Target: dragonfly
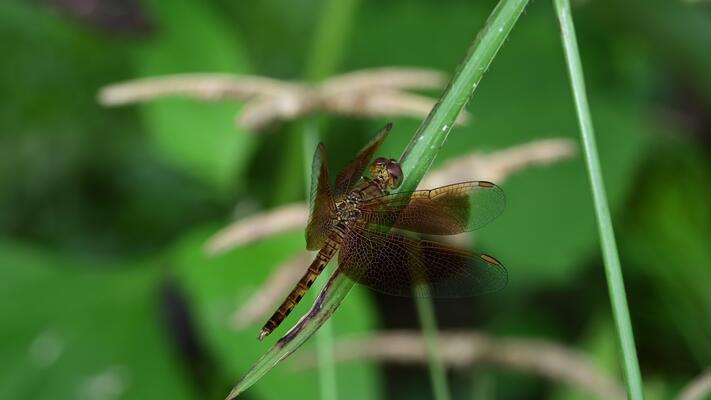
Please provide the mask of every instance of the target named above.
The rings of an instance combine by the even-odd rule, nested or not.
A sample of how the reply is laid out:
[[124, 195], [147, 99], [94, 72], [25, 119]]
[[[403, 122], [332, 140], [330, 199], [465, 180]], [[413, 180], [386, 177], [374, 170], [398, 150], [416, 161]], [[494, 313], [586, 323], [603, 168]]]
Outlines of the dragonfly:
[[[348, 278], [382, 293], [408, 297], [458, 298], [499, 291], [507, 284], [508, 276], [503, 264], [490, 255], [448, 246], [439, 242], [420, 239], [418, 235], [451, 235], [478, 229], [486, 225], [502, 213], [505, 206], [504, 191], [493, 183], [485, 181], [462, 182], [428, 190], [390, 193], [400, 186], [404, 177], [399, 162], [393, 159], [379, 158], [369, 162], [392, 128], [392, 124], [387, 124], [336, 177], [335, 186], [331, 186], [324, 144], [318, 145], [313, 157], [310, 205], [310, 213], [306, 230], [307, 249], [318, 251], [316, 257], [295, 287], [261, 329], [258, 339], [261, 340], [275, 330], [299, 302], [329, 262], [338, 254], [338, 267]], [[363, 176], [367, 166], [371, 177]]]

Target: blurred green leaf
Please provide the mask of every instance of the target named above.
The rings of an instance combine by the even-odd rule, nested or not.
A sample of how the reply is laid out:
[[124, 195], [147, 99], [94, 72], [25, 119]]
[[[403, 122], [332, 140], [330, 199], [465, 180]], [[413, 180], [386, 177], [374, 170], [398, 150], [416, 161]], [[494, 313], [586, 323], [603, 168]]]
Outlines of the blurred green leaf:
[[[207, 228], [194, 231], [175, 246], [170, 263], [175, 266], [179, 279], [196, 311], [199, 327], [214, 355], [227, 370], [229, 376], [235, 379], [240, 378], [288, 327], [294, 324], [311, 306], [308, 295], [294, 310], [275, 334], [261, 342], [256, 339], [262, 324], [240, 331], [234, 330], [230, 325], [232, 315], [266, 279], [272, 270], [304, 247], [303, 233], [297, 232], [272, 238], [214, 257], [207, 257], [203, 250], [204, 243], [215, 228]], [[307, 399], [318, 398], [319, 393], [316, 370], [300, 371], [296, 365], [286, 362], [273, 370], [249, 392], [264, 399], [302, 398]], [[380, 391], [375, 367], [370, 363], [355, 363], [351, 365], [338, 365], [337, 379], [345, 384], [338, 384], [339, 399], [375, 399]], [[363, 292], [349, 296], [336, 315], [335, 331], [336, 339], [340, 332], [357, 333], [372, 330], [374, 326], [374, 311]], [[327, 270], [318, 279], [328, 279]]]
[[[250, 195], [237, 198], [248, 209], [254, 204], [280, 204], [279, 193], [289, 188], [275, 182], [283, 167], [299, 179], [302, 169], [289, 153], [284, 134], [293, 124], [276, 127], [274, 134], [259, 141], [259, 149], [231, 123], [240, 105], [169, 100], [137, 107], [106, 110], [95, 103], [96, 89], [108, 83], [150, 75], [198, 71], [247, 72], [290, 78], [301, 76], [320, 2], [149, 1], [153, 31], [110, 35], [93, 17], [65, 11], [85, 1], [0, 1], [0, 39], [4, 56], [0, 69], [0, 223], [1, 234], [66, 252], [135, 254], [153, 251], [216, 216], [229, 213], [225, 190], [250, 188]], [[701, 4], [678, 1], [617, 3], [593, 0], [575, 6], [583, 59], [612, 208], [630, 286], [630, 304], [649, 394], [672, 395], [710, 360], [711, 300], [705, 286], [709, 280], [709, 214], [707, 122], [709, 91], [708, 13]], [[90, 377], [127, 379], [130, 398], [190, 398], [182, 371], [186, 362], [173, 359], [158, 328], [152, 292], [157, 273], [132, 271], [89, 271], [45, 250], [6, 244], [0, 247], [0, 398], [76, 398], [83, 379]], [[483, 325], [502, 333], [535, 334], [581, 345], [603, 359], [604, 368], [615, 369], [610, 323], [591, 318], [607, 308], [584, 167], [581, 159], [519, 173], [505, 183], [509, 209], [475, 238], [478, 247], [499, 257], [510, 268], [511, 286], [500, 294], [439, 306], [440, 318], [451, 326]], [[454, 128], [436, 163], [472, 151], [496, 150], [545, 136], [578, 137], [551, 2], [533, 2], [505, 45], [468, 109], [475, 116], [470, 126]], [[296, 234], [235, 251], [216, 260], [205, 260], [200, 250], [207, 228], [190, 234], [162, 260], [176, 263], [180, 283], [190, 291], [187, 305], [199, 323], [199, 333], [220, 367], [215, 380], [240, 377], [269, 344], [255, 341], [258, 328], [234, 333], [224, 321], [275, 266], [304, 245]], [[388, 65], [425, 66], [452, 72], [494, 2], [454, 1], [362, 2], [345, 48], [341, 71]], [[351, 390], [367, 399], [382, 393], [399, 398], [430, 395], [423, 370], [338, 365], [341, 397]], [[331, 117], [324, 136], [333, 169], [343, 166], [386, 120], [370, 121]], [[254, 398], [317, 397], [316, 372], [295, 372], [288, 361], [253, 389]], [[335, 316], [338, 333], [373, 328], [374, 313], [367, 289], [353, 291]], [[541, 397], [550, 392], [550, 384], [496, 371], [498, 397]], [[419, 122], [402, 118], [380, 153], [397, 157]], [[415, 316], [386, 299], [380, 304], [390, 327], [411, 326]], [[56, 349], [57, 337], [63, 342], [62, 354], [51, 367], [36, 366], [53, 358], [30, 356], [30, 347]], [[685, 146], [663, 144], [649, 152], [647, 135], [684, 136]], [[597, 330], [607, 339], [601, 346], [581, 332]], [[306, 300], [282, 328], [293, 324], [311, 303]], [[665, 118], [671, 129], [656, 129]]]
[[0, 109], [0, 187], [6, 188], [0, 196], [0, 231], [67, 250], [85, 253], [140, 253], [157, 247], [169, 240], [184, 226], [216, 213], [220, 206], [215, 199], [220, 194], [211, 187], [158, 160], [132, 108], [110, 110], [99, 106], [95, 99], [98, 88], [110, 82], [135, 76], [130, 63], [129, 40], [103, 34], [77, 20], [62, 16], [59, 10], [46, 2], [25, 2], [10, 0], [0, 4], [0, 39], [6, 61], [0, 64], [0, 96], [4, 104]]
[[90, 267], [88, 262], [76, 263], [34, 248], [0, 241], [0, 319], [2, 323], [0, 336], [0, 399], [139, 399], [156, 398], [189, 399], [193, 397], [185, 375], [179, 367], [161, 328], [155, 293], [155, 269], [144, 268], [124, 270]]
[[682, 339], [690, 355], [695, 358], [699, 367], [705, 367], [711, 360], [711, 293], [708, 286], [711, 281], [711, 251], [708, 240], [711, 233], [711, 162], [698, 151], [684, 144], [664, 141], [658, 144], [659, 150], [665, 157], [648, 166], [647, 173], [640, 181], [639, 188], [633, 198], [633, 206], [622, 231], [627, 255], [637, 268], [635, 272], [646, 278], [657, 295], [645, 300], [650, 308], [658, 311], [653, 316], [648, 316], [660, 330], [670, 326], [669, 321], [674, 321], [672, 334]]
[[[237, 103], [205, 103], [183, 99], [167, 99], [141, 105], [145, 122], [158, 148], [167, 159], [217, 187], [224, 188], [235, 186], [235, 178], [245, 165], [252, 150], [253, 141], [244, 130], [235, 127], [234, 120], [240, 107]], [[209, 3], [196, 0], [179, 0], [168, 2], [155, 0], [148, 3], [156, 26], [156, 35], [136, 53], [135, 61], [139, 77], [191, 72], [211, 72], [248, 73], [250, 68], [237, 32], [228, 28], [227, 23]]]
[[682, 85], [686, 85], [704, 103], [707, 110], [711, 105], [711, 76], [708, 72], [711, 67], [711, 53], [708, 49], [711, 38], [711, 30], [707, 28], [711, 23], [711, 13], [702, 3], [666, 1], [654, 1], [650, 8], [650, 2], [635, 0], [627, 3], [625, 7], [618, 7], [619, 13], [610, 13], [609, 3], [604, 1], [596, 2], [595, 13], [597, 20], [612, 21], [628, 30], [628, 34], [638, 40], [637, 45], [649, 54], [652, 62], [661, 64], [672, 72]]

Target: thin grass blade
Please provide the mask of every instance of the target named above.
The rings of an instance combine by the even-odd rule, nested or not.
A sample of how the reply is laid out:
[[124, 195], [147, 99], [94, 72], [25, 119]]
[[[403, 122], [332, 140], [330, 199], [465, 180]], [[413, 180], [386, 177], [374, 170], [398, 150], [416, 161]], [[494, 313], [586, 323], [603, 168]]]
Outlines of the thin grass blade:
[[618, 252], [608, 205], [604, 187], [591, 116], [588, 104], [583, 75], [569, 0], [554, 0], [554, 2], [561, 28], [562, 39], [584, 148], [584, 153], [592, 191], [604, 262], [607, 281], [614, 319], [622, 351], [625, 380], [629, 399], [640, 400], [644, 399], [640, 370], [637, 357]]

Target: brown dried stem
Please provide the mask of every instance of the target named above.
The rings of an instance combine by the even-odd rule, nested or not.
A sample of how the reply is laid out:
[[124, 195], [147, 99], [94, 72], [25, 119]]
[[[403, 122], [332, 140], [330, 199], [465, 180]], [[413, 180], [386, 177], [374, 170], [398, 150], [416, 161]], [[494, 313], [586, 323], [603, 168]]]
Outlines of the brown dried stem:
[[[427, 115], [435, 103], [434, 99], [405, 92], [404, 90], [441, 88], [446, 82], [446, 78], [442, 72], [427, 69], [390, 67], [357, 71], [336, 76], [315, 85], [298, 82], [290, 82], [255, 76], [220, 74], [185, 74], [141, 79], [110, 85], [100, 90], [98, 97], [101, 104], [111, 106], [143, 102], [164, 97], [179, 96], [206, 101], [231, 100], [241, 100], [246, 102], [244, 109], [236, 119], [237, 125], [252, 131], [261, 131], [278, 121], [294, 119], [307, 114], [321, 111], [344, 115], [373, 117], [390, 116], [407, 116], [421, 118]], [[457, 123], [463, 123], [467, 117], [464, 113]]]
[[233, 328], [240, 331], [257, 322], [263, 322], [262, 320], [279, 305], [279, 301], [293, 288], [304, 273], [304, 266], [309, 264], [313, 255], [309, 252], [303, 251], [298, 253], [276, 268], [257, 292], [253, 294], [243, 307], [233, 314], [231, 319]]
[[[364, 91], [349, 93], [343, 93], [321, 98], [322, 109], [337, 114], [355, 116], [385, 117], [394, 115], [420, 118], [428, 113], [435, 106], [435, 100], [428, 97], [394, 90], [383, 90], [379, 91]], [[470, 118], [467, 113], [461, 113], [457, 119], [457, 124], [465, 124]]]
[[537, 140], [487, 154], [475, 153], [447, 161], [440, 167], [425, 176], [418, 188], [431, 188], [474, 179], [491, 181], [501, 184], [512, 174], [534, 166], [546, 166], [572, 157], [576, 152], [576, 142], [570, 139], [560, 138], [552, 138]]
[[209, 239], [205, 247], [205, 251], [211, 255], [215, 255], [240, 245], [250, 243], [283, 232], [298, 229], [302, 229], [307, 224], [308, 218], [308, 208], [305, 203], [296, 203], [273, 209], [267, 212], [254, 215], [235, 222], [218, 232]]
[[314, 96], [305, 91], [286, 93], [279, 96], [260, 96], [247, 102], [240, 113], [236, 117], [235, 121], [237, 125], [250, 131], [259, 132], [265, 130], [277, 121], [284, 120], [290, 120], [309, 113], [317, 108], [315, 103]]
[[711, 393], [711, 367], [704, 372], [689, 383], [683, 388], [678, 397], [678, 400], [701, 400], [707, 398]]
[[381, 68], [354, 71], [336, 76], [323, 81], [318, 87], [320, 92], [327, 96], [336, 95], [346, 92], [393, 90], [436, 89], [444, 87], [447, 82], [447, 75], [439, 71], [427, 69], [402, 67], [385, 67]]
[[[609, 400], [625, 398], [624, 389], [618, 382], [596, 367], [586, 354], [551, 341], [536, 339], [512, 338], [495, 338], [479, 332], [441, 332], [438, 339], [439, 351], [445, 365], [454, 368], [461, 368], [484, 364], [506, 369], [537, 375], [558, 382], [562, 382], [601, 399]], [[397, 331], [377, 335], [367, 338], [340, 339], [335, 345], [335, 354], [337, 361], [370, 360], [410, 364], [427, 364], [427, 358], [424, 340], [419, 332]], [[297, 355], [293, 363], [298, 368], [314, 368], [318, 364], [314, 352], [303, 352]]]
[[243, 100], [257, 95], [274, 96], [279, 96], [300, 90], [300, 86], [291, 83], [263, 77], [222, 74], [178, 74], [159, 77], [145, 78], [108, 85], [100, 90], [98, 96], [100, 104], [107, 106], [116, 106], [144, 102], [165, 97], [181, 96], [206, 101], [215, 101], [229, 99]]

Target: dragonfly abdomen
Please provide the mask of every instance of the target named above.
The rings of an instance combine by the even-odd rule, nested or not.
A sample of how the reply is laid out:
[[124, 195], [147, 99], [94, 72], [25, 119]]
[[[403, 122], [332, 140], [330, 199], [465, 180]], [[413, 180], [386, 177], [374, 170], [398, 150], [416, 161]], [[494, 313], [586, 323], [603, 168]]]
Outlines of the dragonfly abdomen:
[[291, 292], [261, 329], [258, 339], [261, 340], [275, 330], [283, 321], [300, 301], [337, 251], [338, 251], [339, 244], [329, 239], [325, 244], [316, 257], [303, 276]]

